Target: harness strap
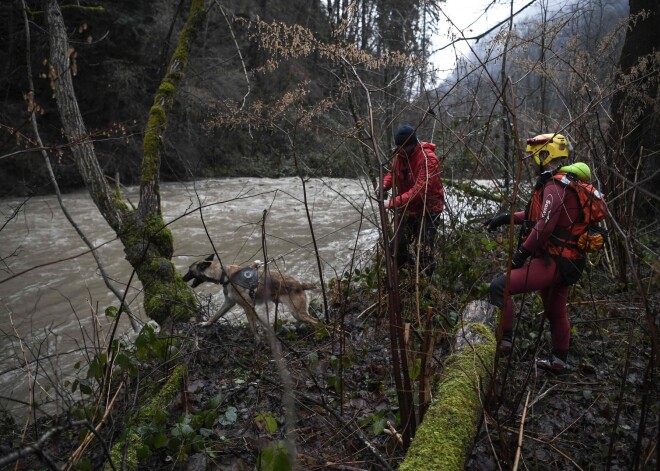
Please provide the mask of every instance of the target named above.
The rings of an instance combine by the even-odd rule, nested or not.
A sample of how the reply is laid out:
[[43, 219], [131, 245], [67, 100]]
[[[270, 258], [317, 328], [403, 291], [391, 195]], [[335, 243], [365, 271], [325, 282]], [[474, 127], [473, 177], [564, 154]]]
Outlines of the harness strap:
[[222, 270], [222, 272], [219, 283], [225, 288], [230, 284], [230, 280], [229, 278], [224, 270]]
[[258, 272], [256, 268], [247, 267], [234, 274], [232, 280], [223, 270], [220, 281], [220, 283], [225, 289], [229, 284], [233, 283], [249, 290], [249, 295], [252, 300], [254, 300], [256, 296], [256, 290], [258, 286]]
[[580, 236], [572, 233], [571, 231], [560, 228], [555, 228], [550, 238], [557, 239], [562, 242], [568, 243], [573, 242], [577, 242]]

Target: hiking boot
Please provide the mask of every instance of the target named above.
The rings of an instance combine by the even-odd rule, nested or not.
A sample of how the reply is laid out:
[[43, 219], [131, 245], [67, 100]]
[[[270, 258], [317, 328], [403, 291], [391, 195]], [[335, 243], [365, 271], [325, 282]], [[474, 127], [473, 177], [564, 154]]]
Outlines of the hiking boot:
[[569, 368], [568, 364], [562, 360], [553, 355], [550, 359], [537, 359], [536, 364], [537, 368], [550, 372], [554, 374], [560, 374], [568, 372]]

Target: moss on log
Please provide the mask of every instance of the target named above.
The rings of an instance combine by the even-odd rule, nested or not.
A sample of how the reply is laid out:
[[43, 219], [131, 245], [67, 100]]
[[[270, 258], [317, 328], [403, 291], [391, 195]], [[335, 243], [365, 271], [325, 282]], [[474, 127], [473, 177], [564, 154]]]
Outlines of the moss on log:
[[[138, 462], [137, 451], [141, 444], [141, 439], [137, 431], [140, 426], [147, 424], [154, 418], [157, 412], [165, 410], [169, 404], [180, 390], [184, 384], [188, 371], [186, 365], [177, 365], [165, 384], [149, 403], [140, 409], [132, 419], [130, 424], [126, 428], [126, 432], [117, 443], [115, 443], [110, 452], [110, 457], [116, 469], [124, 469], [128, 471], [133, 471], [138, 469]], [[105, 471], [109, 471], [113, 469], [108, 462], [104, 467]]]
[[456, 334], [456, 349], [445, 365], [442, 379], [437, 386], [433, 402], [426, 413], [407, 454], [399, 469], [401, 471], [451, 470], [462, 471], [469, 451], [473, 443], [482, 407], [481, 395], [490, 380], [496, 349], [496, 340], [491, 326], [494, 310], [491, 306], [481, 301], [472, 303], [464, 310], [462, 322]]

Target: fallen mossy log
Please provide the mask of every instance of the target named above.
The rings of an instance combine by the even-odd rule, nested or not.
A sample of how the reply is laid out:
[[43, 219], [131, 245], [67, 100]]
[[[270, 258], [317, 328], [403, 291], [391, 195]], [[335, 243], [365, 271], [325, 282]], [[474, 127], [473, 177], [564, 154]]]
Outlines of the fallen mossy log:
[[[137, 452], [142, 443], [141, 439], [137, 432], [139, 427], [148, 423], [154, 418], [157, 412], [166, 410], [171, 401], [173, 400], [177, 393], [181, 391], [187, 376], [188, 370], [186, 365], [181, 364], [175, 367], [165, 384], [151, 400], [148, 404], [141, 408], [126, 427], [126, 431], [118, 442], [114, 444], [111, 450], [110, 456], [115, 469], [120, 469], [129, 471], [138, 470], [138, 461]], [[114, 468], [107, 462], [104, 469], [109, 471]]]
[[481, 395], [487, 388], [493, 368], [496, 348], [496, 341], [492, 326], [494, 314], [494, 307], [484, 301], [476, 301], [467, 305], [456, 333], [455, 351], [448, 359], [445, 365], [442, 378], [436, 388], [434, 399], [426, 413], [423, 420], [399, 469], [400, 471], [451, 470], [462, 471], [467, 457], [473, 443], [482, 409]]

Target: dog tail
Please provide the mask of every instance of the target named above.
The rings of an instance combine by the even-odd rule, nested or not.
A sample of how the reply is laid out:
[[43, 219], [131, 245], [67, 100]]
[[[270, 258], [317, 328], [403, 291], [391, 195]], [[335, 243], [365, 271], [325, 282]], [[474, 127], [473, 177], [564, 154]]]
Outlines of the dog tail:
[[305, 282], [301, 283], [302, 290], [312, 290], [317, 288], [317, 285], [313, 283], [303, 283]]

